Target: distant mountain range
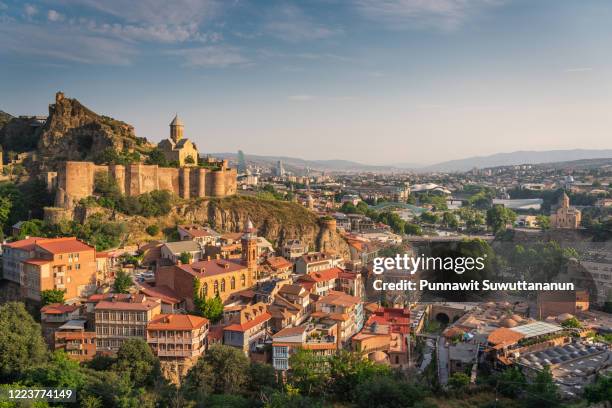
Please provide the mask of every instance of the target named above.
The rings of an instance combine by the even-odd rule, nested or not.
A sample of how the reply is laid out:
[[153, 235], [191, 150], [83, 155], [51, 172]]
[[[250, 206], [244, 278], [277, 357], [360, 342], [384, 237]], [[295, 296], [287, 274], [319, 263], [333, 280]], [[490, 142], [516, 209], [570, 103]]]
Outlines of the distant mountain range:
[[500, 153], [487, 156], [476, 156], [463, 159], [447, 161], [432, 165], [423, 167], [416, 169], [418, 171], [443, 171], [447, 172], [460, 171], [467, 171], [473, 168], [483, 168], [503, 166], [523, 164], [531, 164], [554, 163], [564, 162], [588, 159], [612, 158], [612, 149], [575, 149], [573, 150], [528, 151], [519, 151], [508, 153]]
[[[612, 158], [612, 149], [575, 149], [573, 150], [526, 151], [519, 151], [508, 153], [500, 153], [487, 156], [476, 156], [462, 159], [447, 161], [425, 166], [412, 163], [402, 163], [386, 165], [369, 165], [347, 160], [307, 160], [298, 158], [282, 156], [245, 155], [246, 161], [262, 166], [274, 166], [278, 160], [282, 160], [284, 168], [299, 174], [307, 167], [319, 171], [354, 172], [381, 172], [385, 173], [405, 171], [424, 172], [440, 171], [445, 172], [458, 172], [467, 171], [472, 169], [524, 164], [562, 163], [581, 160]], [[237, 153], [213, 153], [212, 156], [229, 159], [231, 161], [237, 161]]]

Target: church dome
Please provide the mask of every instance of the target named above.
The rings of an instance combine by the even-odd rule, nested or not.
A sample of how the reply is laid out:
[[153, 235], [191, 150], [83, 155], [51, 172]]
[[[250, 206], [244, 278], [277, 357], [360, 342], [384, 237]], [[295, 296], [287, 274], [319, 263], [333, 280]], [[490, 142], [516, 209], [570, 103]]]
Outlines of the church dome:
[[506, 328], [510, 328], [515, 327], [519, 324], [516, 321], [510, 318], [507, 318], [501, 321], [501, 326]]

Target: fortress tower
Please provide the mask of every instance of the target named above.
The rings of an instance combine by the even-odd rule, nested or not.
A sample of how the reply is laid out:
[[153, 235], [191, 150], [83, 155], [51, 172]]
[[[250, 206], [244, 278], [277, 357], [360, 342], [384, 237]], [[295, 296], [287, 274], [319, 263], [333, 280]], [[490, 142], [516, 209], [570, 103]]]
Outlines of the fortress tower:
[[174, 119], [172, 121], [169, 126], [170, 126], [170, 138], [175, 142], [173, 143], [177, 143], [183, 138], [184, 132], [184, 125], [182, 121], [178, 116], [179, 115], [175, 115]]

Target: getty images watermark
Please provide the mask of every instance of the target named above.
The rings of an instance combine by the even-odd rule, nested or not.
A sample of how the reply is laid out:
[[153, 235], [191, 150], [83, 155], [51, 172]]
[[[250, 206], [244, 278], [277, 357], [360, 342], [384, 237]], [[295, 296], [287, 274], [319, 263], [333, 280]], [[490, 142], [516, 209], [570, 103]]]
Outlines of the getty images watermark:
[[[424, 291], [504, 291], [508, 290], [517, 291], [560, 291], [575, 290], [574, 284], [570, 282], [530, 282], [523, 280], [511, 282], [493, 282], [487, 279], [480, 280], [472, 279], [463, 281], [447, 282], [435, 282], [425, 279], [414, 280], [408, 279], [403, 279], [388, 281], [376, 278], [373, 282], [373, 289], [380, 291], [390, 290], [411, 291], [419, 290]], [[389, 271], [401, 271], [410, 275], [414, 275], [418, 272], [453, 272], [458, 275], [473, 271], [483, 271], [486, 267], [486, 254], [481, 257], [445, 257], [413, 256], [398, 254], [394, 257], [378, 257], [373, 260], [373, 273], [377, 276]]]

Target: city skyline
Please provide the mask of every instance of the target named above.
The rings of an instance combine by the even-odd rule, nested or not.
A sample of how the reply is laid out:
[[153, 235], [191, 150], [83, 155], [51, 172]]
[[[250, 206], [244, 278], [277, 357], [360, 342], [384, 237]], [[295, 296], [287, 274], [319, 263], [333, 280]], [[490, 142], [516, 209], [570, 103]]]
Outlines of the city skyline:
[[156, 143], [168, 135], [168, 125], [176, 112], [184, 119], [186, 135], [205, 153], [243, 150], [251, 154], [300, 157], [306, 159], [346, 159], [368, 164], [401, 163], [430, 164], [447, 160], [522, 150], [609, 149], [612, 63], [607, 48], [612, 32], [608, 23], [612, 5], [603, 1], [577, 3], [480, 0], [468, 1], [321, 1], [305, 4], [293, 2], [181, 2], [170, 5], [152, 0], [129, 5], [113, 2], [65, 1], [0, 2], [1, 109], [13, 115], [44, 114], [56, 91], [61, 90], [97, 112], [135, 125], [136, 133]]

